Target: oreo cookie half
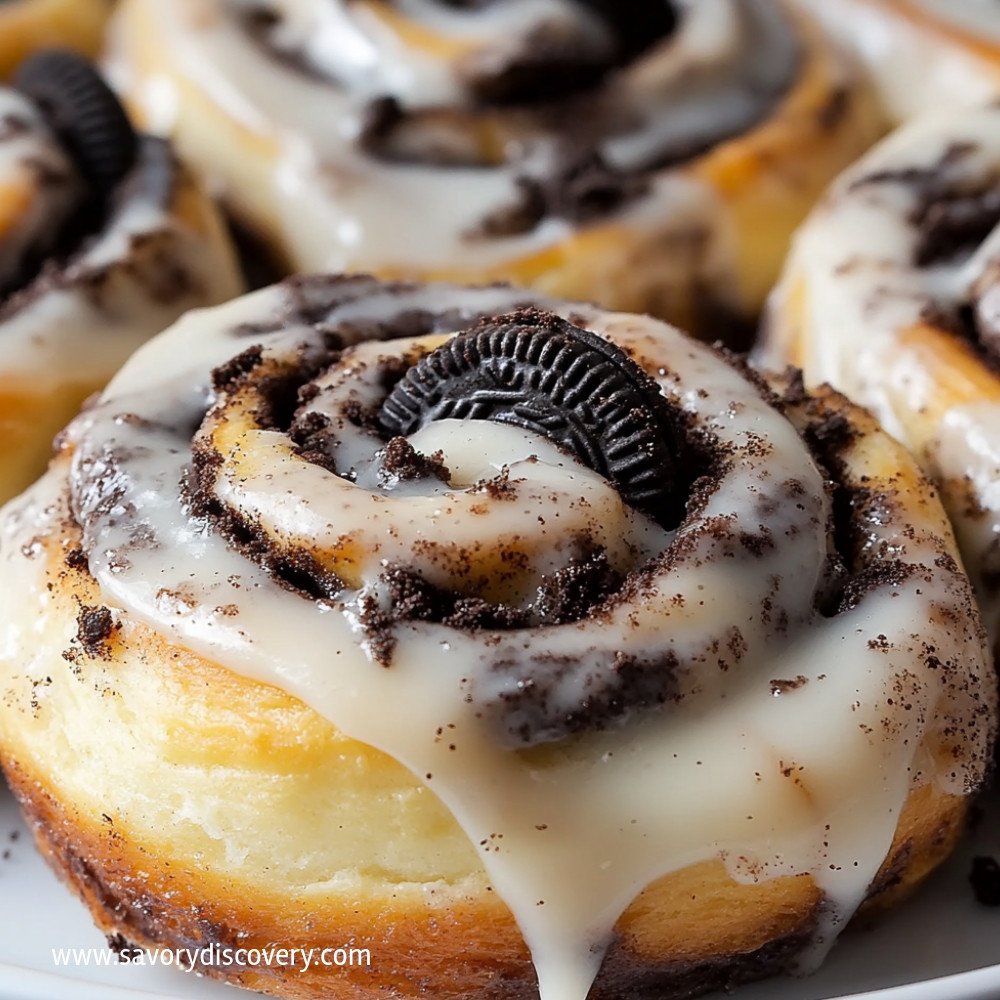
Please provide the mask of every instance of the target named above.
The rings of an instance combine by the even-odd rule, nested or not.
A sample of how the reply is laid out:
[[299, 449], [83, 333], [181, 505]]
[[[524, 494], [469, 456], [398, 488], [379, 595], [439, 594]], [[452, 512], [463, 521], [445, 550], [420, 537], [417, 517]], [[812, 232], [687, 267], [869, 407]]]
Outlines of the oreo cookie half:
[[489, 420], [517, 426], [543, 435], [613, 483], [627, 503], [664, 523], [674, 508], [675, 463], [681, 447], [672, 411], [655, 381], [616, 346], [548, 312], [528, 308], [487, 322], [460, 334], [419, 362], [397, 383], [380, 410], [379, 421], [387, 436], [406, 436], [432, 421], [449, 418]]
[[15, 87], [36, 103], [84, 177], [101, 197], [107, 196], [135, 163], [138, 144], [137, 137], [119, 101], [90, 62], [78, 53], [61, 50], [45, 50], [22, 62], [14, 80]]

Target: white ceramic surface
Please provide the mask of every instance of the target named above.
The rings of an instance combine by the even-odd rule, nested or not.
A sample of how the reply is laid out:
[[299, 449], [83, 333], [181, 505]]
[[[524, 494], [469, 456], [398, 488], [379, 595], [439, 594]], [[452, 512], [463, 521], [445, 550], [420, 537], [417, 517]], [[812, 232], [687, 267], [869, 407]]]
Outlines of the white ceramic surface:
[[[912, 901], [873, 928], [849, 930], [819, 973], [805, 980], [783, 979], [746, 987], [731, 995], [731, 1000], [829, 1000], [835, 998], [894, 1000], [995, 1000], [1000, 997], [1000, 909], [988, 909], [976, 903], [967, 879], [972, 857], [978, 853], [1000, 857], [1000, 794], [994, 793], [981, 823], [956, 856]], [[185, 997], [194, 1000], [235, 1000], [245, 994], [175, 970], [124, 965], [70, 969], [54, 967], [51, 948], [105, 948], [103, 936], [93, 928], [85, 910], [45, 867], [19, 819], [10, 795], [0, 786], [0, 1000], [129, 1000]]]

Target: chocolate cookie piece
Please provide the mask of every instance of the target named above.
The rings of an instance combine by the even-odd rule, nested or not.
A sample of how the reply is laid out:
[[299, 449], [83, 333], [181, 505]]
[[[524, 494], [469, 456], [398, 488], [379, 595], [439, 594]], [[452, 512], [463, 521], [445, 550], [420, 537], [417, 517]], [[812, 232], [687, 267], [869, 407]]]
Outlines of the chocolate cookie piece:
[[489, 420], [514, 425], [543, 435], [614, 484], [627, 503], [661, 521], [668, 517], [674, 501], [675, 467], [679, 446], [673, 413], [657, 384], [615, 345], [550, 313], [535, 309], [525, 309], [484, 323], [460, 334], [416, 364], [396, 385], [381, 408], [379, 423], [388, 437], [406, 436], [432, 421], [449, 418]]
[[133, 166], [137, 155], [137, 137], [119, 101], [90, 62], [76, 53], [60, 50], [45, 50], [23, 62], [15, 77], [14, 86], [36, 103], [85, 178], [102, 198], [107, 196]]

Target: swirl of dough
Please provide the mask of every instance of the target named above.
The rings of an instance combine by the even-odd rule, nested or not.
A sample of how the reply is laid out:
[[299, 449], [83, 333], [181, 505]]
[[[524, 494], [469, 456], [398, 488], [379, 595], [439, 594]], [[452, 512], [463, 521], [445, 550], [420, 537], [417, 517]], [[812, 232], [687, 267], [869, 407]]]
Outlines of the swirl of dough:
[[992, 639], [1000, 638], [1000, 288], [1000, 112], [992, 106], [930, 117], [905, 127], [840, 178], [798, 237], [782, 283], [774, 297], [767, 337], [758, 355], [763, 364], [799, 364], [811, 381], [832, 383], [875, 411], [883, 424], [909, 446], [939, 488], [955, 527], [965, 563], [977, 588]]
[[[692, 328], [707, 299], [716, 298], [741, 317], [754, 313], [777, 265], [783, 226], [832, 175], [873, 141], [878, 131], [866, 96], [848, 68], [801, 19], [769, 0], [651, 0], [649, 4], [540, 0], [447, 3], [440, 0], [218, 0], [172, 4], [130, 0], [119, 19], [111, 61], [123, 89], [152, 128], [175, 136], [186, 156], [222, 187], [236, 215], [271, 238], [297, 270], [365, 269], [390, 277], [510, 280], [560, 294], [599, 299], [611, 305], [664, 313]], [[749, 231], [758, 213], [767, 219], [774, 245]]]
[[[358, 740], [389, 754], [451, 811], [436, 827], [457, 823], [485, 873], [458, 880], [481, 908], [495, 889], [508, 909], [496, 934], [528, 943], [543, 997], [585, 997], [621, 924], [639, 891], [654, 914], [678, 875], [715, 863], [721, 886], [745, 885], [767, 912], [784, 912], [778, 936], [782, 963], [810, 937], [821, 953], [865, 897], [880, 897], [878, 870], [902, 865], [910, 886], [945, 855], [986, 768], [996, 723], [985, 638], [941, 508], [905, 453], [865, 414], [828, 389], [811, 395], [792, 377], [768, 382], [658, 321], [507, 289], [387, 284], [365, 277], [306, 277], [188, 317], [141, 350], [69, 430], [50, 474], [5, 514], [0, 579], [16, 605], [0, 628], [4, 762], [30, 809], [38, 786], [62, 809], [80, 801], [67, 789], [96, 756], [77, 745], [56, 769], [38, 730], [56, 722], [76, 742], [110, 730], [90, 712], [154, 714], [169, 735], [179, 696], [192, 753], [215, 759], [226, 727], [207, 678], [219, 663], [239, 690], [283, 690], [337, 727], [336, 772], [341, 775]], [[630, 508], [613, 484], [547, 433], [489, 418], [432, 417], [406, 437], [386, 432], [387, 400], [424, 361], [447, 365], [449, 343], [512, 317], [539, 337], [553, 331], [642, 370], [671, 419], [676, 517]], [[183, 801], [181, 826], [223, 836], [225, 892], [259, 894], [276, 879], [281, 904], [256, 906], [278, 921], [259, 933], [287, 932], [280, 914], [298, 912], [297, 870], [308, 869], [308, 912], [356, 893], [323, 866], [348, 864], [354, 837], [312, 811], [303, 830], [322, 829], [324, 843], [302, 849], [283, 832], [288, 859], [260, 846], [253, 824], [282, 811], [255, 770], [255, 820], [247, 826], [187, 767], [183, 794], [171, 792], [171, 739], [135, 752], [144, 806], [134, 808], [122, 767], [114, 771], [120, 806], [112, 854], [133, 843], [144, 860], [194, 871], [159, 842], [165, 824], [145, 785], [155, 772], [166, 808]], [[163, 924], [123, 928], [136, 939], [168, 940], [188, 919], [170, 902], [144, 904]], [[518, 997], [536, 989], [530, 964], [514, 948], [505, 971]], [[114, 923], [115, 877], [95, 874], [102, 895], [87, 894], [106, 926]], [[37, 677], [50, 678], [45, 710], [32, 710]], [[38, 834], [62, 858], [56, 827], [42, 823]], [[27, 651], [23, 621], [49, 639]], [[295, 784], [311, 770], [275, 759]], [[80, 684], [93, 668], [117, 679]], [[370, 788], [349, 793], [360, 810]]]
[[[102, 114], [122, 114], [92, 69], [76, 57], [58, 53], [55, 60], [75, 72], [70, 139], [56, 129], [42, 103], [13, 88], [0, 88], [0, 413], [6, 432], [0, 451], [0, 496], [11, 497], [44, 470], [53, 437], [88, 395], [101, 387], [132, 350], [192, 307], [217, 303], [241, 292], [242, 284], [221, 219], [163, 139], [134, 136], [122, 117], [111, 130], [91, 136], [87, 129], [102, 129]], [[123, 144], [116, 160], [108, 159], [120, 176], [109, 174], [97, 184], [80, 159], [87, 142], [100, 144], [95, 155], [107, 159], [112, 142]], [[67, 83], [42, 79], [46, 89]], [[80, 81], [92, 88], [81, 96]]]

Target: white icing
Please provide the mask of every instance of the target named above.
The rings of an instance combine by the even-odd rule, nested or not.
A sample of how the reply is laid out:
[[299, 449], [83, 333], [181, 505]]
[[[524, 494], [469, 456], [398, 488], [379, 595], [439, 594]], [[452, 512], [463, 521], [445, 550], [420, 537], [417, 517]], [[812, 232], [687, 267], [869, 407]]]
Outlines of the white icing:
[[[174, 170], [150, 145], [144, 148], [132, 178], [124, 180], [126, 195], [116, 200], [103, 227], [59, 267], [56, 280], [43, 277], [37, 289], [29, 284], [0, 321], [0, 375], [5, 379], [29, 379], [39, 392], [69, 383], [94, 384], [106, 380], [135, 348], [175, 320], [187, 308], [222, 301], [239, 293], [242, 286], [234, 260], [211, 234], [194, 230], [177, 212], [172, 190], [191, 183], [179, 174], [170, 185], [156, 184], [157, 171]], [[0, 275], [26, 251], [56, 241], [60, 228], [87, 193], [46, 125], [28, 101], [13, 90], [0, 90], [0, 129], [5, 115], [14, 115], [28, 126], [0, 140], [0, 197], [6, 184], [23, 176], [28, 158], [70, 178], [64, 186], [50, 180], [37, 188], [20, 227], [0, 232]], [[171, 272], [187, 280], [168, 298], [156, 291]]]
[[[1000, 108], [990, 107], [946, 115], [928, 116], [901, 129], [840, 178], [796, 238], [783, 283], [774, 294], [768, 338], [757, 357], [763, 365], [781, 365], [794, 345], [810, 382], [829, 381], [875, 412], [886, 427], [904, 442], [912, 436], [897, 409], [918, 413], [936, 387], [924, 364], [900, 346], [900, 334], [922, 322], [929, 303], [950, 311], [970, 301], [983, 275], [1000, 263], [1000, 227], [973, 253], [923, 269], [913, 265], [920, 235], [910, 217], [921, 196], [920, 184], [901, 181], [862, 183], [869, 175], [913, 169], [934, 171], [938, 181], [948, 180], [967, 189], [995, 178], [1000, 164]], [[1000, 404], [992, 400], [973, 405], [954, 404], [946, 413], [942, 425], [921, 456], [932, 476], [940, 481], [952, 479], [970, 483], [984, 513], [970, 515], [964, 502], [953, 510], [967, 566], [987, 606], [987, 623], [995, 639], [1000, 630], [1000, 603], [985, 584], [986, 556], [1000, 536]], [[801, 282], [806, 292], [801, 328], [789, 315], [788, 297]], [[968, 146], [959, 156], [947, 154]]]
[[[477, 10], [457, 10], [431, 0], [413, 0], [392, 6], [393, 16], [442, 45], [458, 45], [454, 54], [428, 50], [402, 34], [381, 4], [276, 0], [265, 7], [285, 18], [270, 36], [284, 51], [300, 53], [322, 74], [312, 77], [284, 64], [250, 40], [240, 20], [251, 0], [181, 0], [170, 4], [136, 0], [166, 54], [170, 72], [148, 76], [132, 60], [126, 31], [115, 30], [111, 57], [115, 78], [139, 102], [153, 127], [170, 134], [185, 106], [179, 88], [193, 86], [234, 120], [277, 147], [268, 193], [296, 263], [301, 269], [348, 270], [490, 268], [554, 247], [574, 231], [573, 224], [551, 219], [526, 234], [469, 239], [488, 214], [519, 202], [518, 176], [550, 177], [561, 136], [545, 132], [523, 111], [491, 110], [506, 163], [470, 167], [399, 163], [365, 154], [355, 143], [370, 99], [391, 94], [406, 108], [478, 114], [462, 70], [470, 59], [502, 64], [506, 52], [522, 49], [539, 28], [565, 34], [579, 50], [601, 52], [611, 44], [607, 26], [580, 4], [566, 0], [497, 0]], [[612, 78], [594, 104], [613, 102], [623, 124], [598, 144], [609, 163], [630, 171], [669, 151], [691, 152], [752, 124], [791, 82], [798, 46], [785, 13], [763, 0], [682, 0], [679, 30]], [[721, 208], [705, 185], [663, 170], [655, 172], [648, 196], [607, 217], [643, 231], [654, 227], [679, 236], [690, 230], [691, 209], [678, 219], [678, 202], [690, 199], [701, 208], [697, 220], [711, 245], [723, 242]], [[233, 180], [216, 160], [200, 165], [225, 189]], [[251, 216], [253, 206], [239, 189], [227, 192]], [[454, 126], [474, 148], [479, 142], [462, 123]]]
[[[969, 41], [1000, 42], [1000, 7], [992, 0], [909, 0], [890, 4], [883, 0], [798, 0], [834, 34], [859, 53], [878, 86], [886, 108], [894, 119], [903, 120], [926, 112], [979, 104], [1000, 96], [1000, 66], [970, 46]], [[908, 6], [911, 14], [923, 11], [932, 15], [937, 24], [904, 17]], [[937, 26], [962, 30], [967, 37], [950, 38]]]
[[[736, 878], [752, 882], [783, 873], [811, 873], [829, 900], [819, 954], [858, 904], [887, 853], [909, 787], [931, 781], [960, 794], [979, 781], [990, 726], [973, 725], [977, 699], [988, 690], [985, 649], [974, 623], [927, 632], [950, 671], [931, 669], [920, 651], [920, 626], [968, 597], [964, 583], [944, 572], [873, 591], [854, 610], [821, 620], [812, 607], [823, 578], [830, 502], [821, 476], [793, 427], [733, 368], [671, 328], [649, 319], [541, 302], [625, 346], [693, 420], [732, 448], [730, 465], [702, 511], [683, 524], [690, 552], [657, 570], [640, 600], [593, 621], [500, 633], [467, 633], [422, 621], [396, 625], [397, 644], [389, 670], [371, 662], [359, 602], [377, 591], [378, 560], [364, 568], [362, 589], [317, 603], [288, 592], [186, 513], [179, 482], [191, 456], [181, 439], [212, 401], [208, 371], [250, 345], [261, 344], [266, 358], [284, 358], [319, 334], [293, 322], [273, 333], [240, 333], [240, 324], [279, 320], [293, 292], [276, 287], [189, 317], [135, 354], [94, 407], [73, 424], [75, 504], [103, 599], [206, 657], [291, 691], [349, 735], [386, 751], [408, 767], [448, 805], [479, 852], [491, 881], [518, 921], [536, 963], [543, 1000], [584, 1000], [620, 913], [657, 876], [718, 857]], [[617, 727], [525, 751], [508, 750], [479, 710], [519, 674], [498, 669], [506, 657], [530, 675], [553, 653], [573, 665], [556, 695], [574, 703], [581, 671], [606, 671], [612, 651], [638, 657], [675, 655], [678, 700]], [[414, 435], [414, 444], [441, 449], [461, 481], [506, 464], [516, 498], [492, 501], [481, 493], [494, 532], [533, 522], [556, 523], [570, 494], [607, 491], [594, 475], [531, 433], [487, 424], [447, 421]], [[321, 503], [327, 489], [356, 508], [318, 517], [327, 535], [367, 529], [370, 511], [394, 491], [347, 483], [310, 466], [248, 501], [234, 479], [231, 498], [280, 521], [286, 508], [279, 485], [310, 491], [290, 503]], [[25, 559], [20, 548], [57, 519], [66, 473], [58, 468], [6, 513], [0, 568], [13, 599], [39, 591], [37, 561]], [[502, 289], [381, 292], [354, 281], [367, 297], [331, 308], [324, 327], [412, 310], [456, 308], [466, 316], [508, 310], [526, 294]], [[899, 559], [931, 566], [940, 550], [930, 525], [911, 531], [893, 517], [871, 527], [871, 546], [889, 545]], [[405, 504], [438, 504], [457, 533], [463, 490], [427, 483], [397, 497], [394, 530], [413, 544], [426, 529], [408, 519]], [[752, 557], [706, 528], [722, 518], [730, 535], [770, 530], [775, 545]], [[949, 726], [969, 735], [968, 755], [942, 759], [926, 752]], [[118, 456], [104, 489], [114, 489], [119, 504], [110, 511], [90, 484], [111, 451]], [[360, 433], [344, 435], [350, 462], [377, 461], [377, 444]], [[0, 624], [0, 651], [18, 648], [21, 616], [10, 614]], [[709, 652], [711, 636], [734, 638], [738, 627], [740, 655]], [[682, 540], [633, 519], [633, 529], [658, 545]], [[776, 695], [771, 681], [801, 677], [801, 686]], [[331, 385], [353, 364], [348, 352], [326, 378]], [[379, 344], [385, 354], [407, 354], [413, 342]], [[259, 455], [252, 435], [243, 440], [250, 460]], [[768, 594], [774, 599], [774, 618], [761, 610]], [[789, 503], [788, 480], [803, 488]], [[180, 587], [193, 601], [169, 599]], [[408, 565], [428, 570], [416, 553]]]
[[[285, 17], [271, 37], [277, 48], [293, 54], [302, 53], [310, 66], [351, 90], [357, 98], [368, 99], [391, 94], [409, 107], [466, 103], [467, 97], [460, 79], [462, 59], [494, 45], [514, 51], [524, 46], [531, 31], [543, 26], [573, 40], [585, 50], [610, 52], [612, 42], [609, 31], [597, 16], [580, 8], [571, 0], [512, 0], [491, 4], [480, 10], [458, 12], [432, 0], [410, 0], [397, 6], [403, 17], [423, 26], [442, 39], [455, 43], [455, 56], [443, 59], [409, 44], [370, 4], [316, 3], [312, 0], [284, 0], [275, 6]], [[249, 6], [241, 0], [235, 0], [234, 9]]]

